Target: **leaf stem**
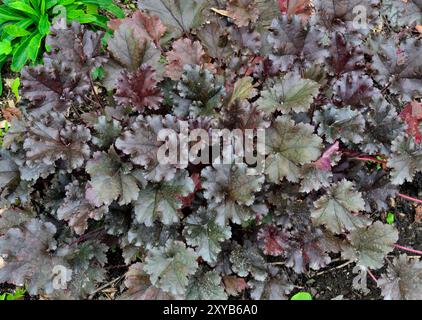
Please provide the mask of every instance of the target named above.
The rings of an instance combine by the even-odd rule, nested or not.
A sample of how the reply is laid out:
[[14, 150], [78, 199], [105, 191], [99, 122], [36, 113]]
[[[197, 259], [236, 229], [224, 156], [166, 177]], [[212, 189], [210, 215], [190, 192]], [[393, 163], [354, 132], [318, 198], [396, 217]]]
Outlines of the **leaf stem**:
[[373, 280], [376, 284], [378, 280], [377, 279], [375, 275], [371, 272], [369, 268], [368, 267], [367, 272], [368, 274], [372, 280]]
[[381, 164], [385, 164], [386, 162], [385, 160], [381, 160], [371, 157], [354, 157], [354, 159], [364, 161], [368, 161], [377, 163]]
[[103, 229], [104, 228], [99, 228], [89, 232], [82, 235], [78, 238], [73, 241], [69, 244], [67, 245], [70, 247], [74, 245], [84, 241], [90, 238], [90, 237], [99, 235]]
[[397, 194], [397, 195], [402, 198], [418, 203], [422, 204], [422, 200], [420, 200], [416, 198], [411, 197], [400, 193]]
[[92, 80], [92, 78], [93, 77], [89, 76], [90, 84], [91, 89], [94, 96], [96, 100], [96, 101], [103, 110], [104, 108], [104, 107], [95, 89], [94, 84]]
[[398, 244], [395, 244], [394, 247], [402, 250], [410, 252], [415, 254], [422, 255], [422, 251], [417, 250], [410, 248], [405, 247]]

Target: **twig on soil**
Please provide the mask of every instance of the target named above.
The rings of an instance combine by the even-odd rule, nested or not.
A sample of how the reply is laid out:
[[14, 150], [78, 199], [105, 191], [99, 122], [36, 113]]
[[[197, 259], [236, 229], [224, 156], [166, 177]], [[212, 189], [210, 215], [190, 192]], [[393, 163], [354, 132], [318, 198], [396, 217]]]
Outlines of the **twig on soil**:
[[294, 285], [293, 287], [297, 289], [300, 289], [301, 290], [306, 288], [304, 286], [300, 286]]
[[352, 263], [354, 261], [348, 261], [340, 265], [324, 271], [322, 271], [314, 275], [314, 276], [318, 276], [328, 273], [332, 272], [332, 271], [340, 269], [345, 267]]
[[117, 278], [116, 278], [100, 287], [91, 293], [91, 294], [88, 299], [88, 300], [92, 300], [96, 293], [97, 293], [113, 285], [119, 281], [125, 276], [123, 275], [122, 275]]
[[104, 109], [104, 107], [95, 89], [94, 84], [91, 77], [89, 77], [90, 82], [90, 86], [94, 96], [97, 102], [102, 109]]
[[92, 236], [95, 236], [100, 233], [103, 229], [104, 228], [98, 228], [83, 235], [73, 241], [69, 244], [68, 245], [69, 247], [84, 241], [88, 239]]

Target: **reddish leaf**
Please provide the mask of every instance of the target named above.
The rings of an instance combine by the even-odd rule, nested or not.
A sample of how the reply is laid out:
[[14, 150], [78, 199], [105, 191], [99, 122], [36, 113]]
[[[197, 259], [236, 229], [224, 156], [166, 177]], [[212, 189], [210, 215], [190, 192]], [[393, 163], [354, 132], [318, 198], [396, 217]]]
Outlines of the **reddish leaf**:
[[286, 14], [290, 15], [289, 16], [297, 14], [298, 15], [303, 15], [307, 16], [311, 14], [310, 7], [310, 0], [278, 0], [278, 2], [281, 13]]
[[192, 42], [189, 38], [186, 38], [177, 40], [173, 44], [172, 51], [168, 52], [166, 55], [168, 61], [168, 65], [166, 69], [166, 76], [167, 76], [174, 80], [179, 80], [182, 76], [184, 69], [184, 65], [202, 65], [204, 61], [203, 62], [203, 57], [205, 53], [201, 44], [199, 41]]
[[139, 111], [141, 111], [145, 108], [158, 109], [163, 98], [161, 91], [157, 86], [156, 75], [155, 71], [149, 66], [144, 65], [134, 72], [123, 71], [118, 81], [115, 99], [121, 105], [126, 106], [130, 106]]
[[283, 233], [280, 229], [272, 225], [268, 225], [261, 229], [258, 235], [258, 239], [263, 241], [262, 246], [263, 244], [263, 250], [264, 254], [269, 255], [276, 256], [281, 255], [285, 248], [286, 239], [287, 235]]
[[244, 278], [240, 278], [236, 276], [225, 276], [224, 278], [223, 276], [223, 281], [227, 294], [233, 296], [237, 296], [246, 289], [248, 288], [248, 286]]
[[228, 0], [227, 10], [228, 16], [233, 19], [235, 24], [239, 27], [246, 27], [252, 22], [256, 22], [259, 17], [259, 8], [254, 0]]
[[127, 23], [133, 26], [137, 29], [139, 33], [142, 33], [145, 37], [149, 38], [158, 44], [161, 38], [166, 32], [166, 28], [159, 18], [156, 16], [152, 16], [145, 14], [140, 11], [136, 11], [132, 17], [123, 19], [114, 19], [109, 21], [108, 27], [114, 31], [118, 29], [121, 24]]
[[400, 114], [400, 116], [407, 125], [408, 126], [407, 131], [409, 135], [413, 136], [416, 143], [421, 143], [422, 139], [422, 134], [419, 128], [419, 124], [422, 120], [422, 104], [415, 101], [411, 101], [413, 102], [408, 103], [405, 107]]
[[339, 148], [339, 143], [337, 140], [333, 145], [326, 150], [321, 157], [321, 158], [314, 162], [314, 166], [319, 169], [323, 171], [327, 171], [331, 170], [331, 158], [334, 154], [338, 152]]
[[183, 204], [182, 208], [189, 207], [192, 203], [194, 199], [196, 192], [202, 188], [200, 176], [198, 173], [194, 173], [196, 174], [192, 174], [191, 179], [193, 180], [194, 186], [194, 191], [186, 196], [184, 197], [178, 197], [181, 202], [182, 200], [182, 204]]

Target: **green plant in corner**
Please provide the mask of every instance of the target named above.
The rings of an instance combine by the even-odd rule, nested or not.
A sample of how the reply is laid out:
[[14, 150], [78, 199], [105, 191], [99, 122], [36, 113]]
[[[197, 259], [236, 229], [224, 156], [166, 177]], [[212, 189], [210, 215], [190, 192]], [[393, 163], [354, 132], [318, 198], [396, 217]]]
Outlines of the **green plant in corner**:
[[24, 296], [26, 292], [26, 288], [16, 288], [15, 292], [13, 293], [6, 293], [0, 294], [0, 301], [3, 300], [21, 300]]
[[312, 295], [310, 293], [306, 292], [300, 292], [296, 293], [296, 294], [292, 296], [290, 300], [312, 300]]
[[[77, 21], [82, 24], [90, 24], [97, 28], [107, 29], [107, 22], [108, 18], [100, 13], [100, 10], [106, 11], [118, 18], [123, 18], [124, 14], [122, 10], [110, 0], [3, 0], [0, 6], [0, 70], [7, 61], [11, 59], [11, 70], [18, 73], [28, 61], [36, 63], [41, 53], [45, 50], [43, 40], [49, 32], [51, 24], [61, 18], [67, 21]], [[2, 84], [0, 80], [0, 96], [2, 93]]]

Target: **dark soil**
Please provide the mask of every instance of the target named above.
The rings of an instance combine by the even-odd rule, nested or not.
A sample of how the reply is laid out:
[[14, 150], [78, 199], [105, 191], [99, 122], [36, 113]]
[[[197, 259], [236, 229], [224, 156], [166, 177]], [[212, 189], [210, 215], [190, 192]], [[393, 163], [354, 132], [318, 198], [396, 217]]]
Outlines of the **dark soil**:
[[372, 280], [368, 278], [368, 288], [371, 292], [366, 295], [352, 288], [352, 280], [357, 275], [352, 272], [354, 264], [350, 264], [346, 267], [329, 272], [312, 278], [315, 282], [310, 285], [310, 291], [315, 292], [314, 295], [315, 299], [320, 300], [329, 300], [343, 295], [343, 299], [352, 300], [368, 300], [381, 299], [380, 291]]

